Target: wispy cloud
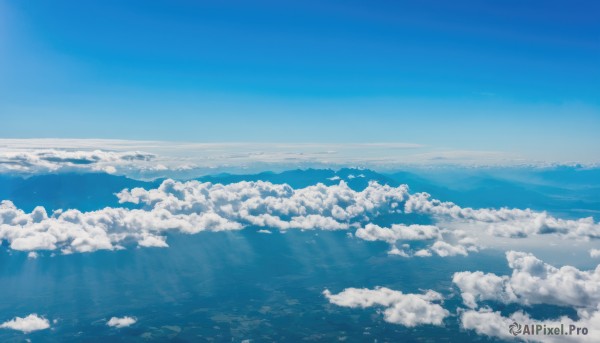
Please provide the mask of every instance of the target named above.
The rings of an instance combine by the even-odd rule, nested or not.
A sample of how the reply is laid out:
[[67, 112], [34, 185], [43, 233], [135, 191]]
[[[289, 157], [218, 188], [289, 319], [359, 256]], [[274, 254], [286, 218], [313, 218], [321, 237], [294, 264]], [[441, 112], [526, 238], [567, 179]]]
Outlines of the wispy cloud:
[[447, 164], [470, 165], [511, 165], [531, 162], [510, 154], [496, 151], [477, 151], [442, 149], [411, 143], [386, 142], [381, 143], [201, 143], [79, 139], [0, 139], [0, 172], [25, 173], [36, 173], [70, 171], [99, 171], [114, 172], [135, 177], [166, 177], [192, 176], [223, 171], [246, 171], [281, 170], [303, 167], [359, 167], [389, 169], [410, 165], [430, 165]]

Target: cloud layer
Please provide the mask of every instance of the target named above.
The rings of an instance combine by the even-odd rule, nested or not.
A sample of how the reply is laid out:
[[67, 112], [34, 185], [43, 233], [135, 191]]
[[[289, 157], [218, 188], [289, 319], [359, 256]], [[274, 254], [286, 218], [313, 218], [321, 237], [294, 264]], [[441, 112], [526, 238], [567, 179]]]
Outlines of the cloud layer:
[[[181, 177], [197, 175], [199, 171], [225, 172], [238, 171], [242, 168], [247, 171], [286, 170], [295, 168], [350, 167], [376, 167], [380, 169], [392, 169], [409, 164], [418, 165], [447, 164], [482, 165], [523, 165], [523, 159], [505, 153], [494, 151], [457, 151], [434, 148], [412, 143], [347, 143], [343, 144], [329, 143], [283, 143], [279, 144], [265, 143], [206, 143], [87, 139], [0, 139], [0, 172], [43, 173], [50, 171], [91, 170], [112, 170], [134, 177]], [[184, 171], [194, 169], [193, 175]], [[152, 158], [152, 163], [148, 163], [145, 158]]]
[[[180, 182], [167, 179], [156, 189], [125, 189], [117, 194], [120, 203], [136, 204], [141, 208], [105, 208], [97, 211], [83, 212], [74, 209], [48, 214], [41, 206], [26, 214], [9, 201], [0, 202], [0, 239], [7, 241], [12, 249], [25, 251], [44, 250], [60, 250], [64, 252], [89, 252], [101, 249], [119, 249], [128, 244], [135, 243], [141, 247], [168, 247], [164, 233], [170, 230], [191, 234], [206, 231], [240, 230], [248, 226], [283, 230], [296, 229], [346, 230], [357, 228], [356, 237], [370, 241], [380, 240], [390, 243], [392, 254], [423, 257], [432, 255], [445, 256], [466, 255], [479, 249], [478, 237], [482, 235], [517, 237], [524, 235], [551, 235], [565, 239], [588, 239], [597, 237], [600, 225], [589, 218], [574, 220], [557, 219], [543, 212], [515, 209], [480, 209], [462, 208], [454, 204], [433, 200], [425, 193], [410, 194], [407, 186], [393, 187], [372, 182], [362, 191], [354, 191], [343, 180], [337, 185], [327, 186], [320, 184], [296, 190], [289, 186], [267, 182], [241, 182], [224, 185], [194, 181]], [[372, 224], [372, 220], [383, 214], [403, 213], [419, 213], [439, 222], [435, 225], [419, 225], [393, 224], [389, 229]], [[427, 246], [411, 251], [409, 242], [422, 241]], [[465, 223], [465, 230], [458, 229], [451, 223]]]
[[114, 173], [119, 169], [155, 160], [156, 155], [137, 151], [128, 151], [120, 152], [116, 151], [94, 150], [71, 150], [49, 149], [34, 149], [36, 150], [14, 151], [0, 151], [0, 172], [32, 174], [37, 173], [62, 172], [75, 171], [90, 171]]
[[412, 327], [425, 324], [442, 325], [443, 321], [450, 313], [440, 305], [434, 302], [440, 302], [444, 299], [439, 293], [429, 290], [423, 294], [407, 294], [384, 287], [379, 287], [372, 289], [348, 288], [337, 294], [333, 294], [327, 289], [323, 292], [324, 296], [334, 305], [353, 308], [384, 307], [384, 320], [391, 323]]
[[296, 190], [287, 185], [277, 185], [266, 182], [243, 182], [226, 185], [203, 183], [192, 181], [183, 183], [166, 179], [157, 189], [147, 190], [139, 188], [124, 190], [117, 195], [121, 204], [126, 202], [143, 205], [143, 209], [107, 208], [98, 211], [82, 212], [77, 210], [57, 211], [50, 215], [41, 207], [36, 208], [29, 214], [17, 208], [9, 201], [0, 202], [0, 238], [9, 242], [12, 249], [25, 251], [61, 249], [64, 253], [77, 252], [89, 252], [102, 249], [119, 249], [124, 244], [134, 242], [143, 247], [167, 247], [165, 232], [171, 230], [192, 234], [204, 231], [238, 230], [250, 225], [283, 230], [300, 229], [343, 230], [370, 220], [380, 214], [394, 212], [409, 193], [406, 187], [391, 187], [372, 183], [362, 191], [358, 192], [351, 189], [343, 182], [335, 186], [318, 185]]

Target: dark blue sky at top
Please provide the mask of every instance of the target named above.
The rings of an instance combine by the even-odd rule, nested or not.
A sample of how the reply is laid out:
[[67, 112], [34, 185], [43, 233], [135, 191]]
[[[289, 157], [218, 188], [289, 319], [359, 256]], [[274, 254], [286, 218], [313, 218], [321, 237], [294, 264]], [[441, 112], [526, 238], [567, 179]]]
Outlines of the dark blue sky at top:
[[110, 1], [33, 1], [13, 4], [28, 17], [28, 26], [45, 45], [90, 65], [101, 81], [161, 88], [213, 89], [227, 91], [305, 96], [401, 95], [434, 96], [464, 96], [474, 92], [497, 92], [523, 100], [581, 99], [597, 103], [599, 79], [600, 3], [593, 1], [274, 1]]
[[[255, 135], [236, 127], [230, 135], [198, 137], [185, 133], [183, 138], [199, 140], [226, 139], [258, 140], [271, 133], [264, 125], [294, 127], [285, 139], [316, 141], [326, 132], [309, 133], [308, 123], [334, 131], [336, 123], [352, 134], [336, 136], [332, 140], [399, 140], [389, 130], [357, 132], [358, 122], [367, 118], [389, 122], [389, 127], [399, 129], [398, 125], [442, 125], [479, 121], [472, 128], [530, 126], [545, 117], [555, 118], [547, 124], [548, 136], [537, 137], [544, 141], [576, 119], [581, 127], [569, 131], [570, 135], [598, 127], [598, 107], [600, 103], [600, 2], [594, 1], [116, 1], [5, 1], [0, 6], [1, 31], [0, 109], [9, 120], [1, 135], [18, 137], [57, 136], [178, 139], [182, 136], [165, 132], [164, 115], [196, 126], [204, 123], [223, 133], [228, 126], [256, 124]], [[144, 134], [131, 134], [103, 126], [105, 121], [124, 120], [126, 126], [145, 120], [157, 120], [162, 126], [147, 126]], [[94, 125], [94, 130], [72, 124], [76, 119]], [[447, 145], [449, 138], [424, 143]], [[417, 136], [403, 135], [406, 139], [420, 142]], [[473, 147], [477, 138], [460, 148]], [[55, 122], [70, 123], [68, 128]]]

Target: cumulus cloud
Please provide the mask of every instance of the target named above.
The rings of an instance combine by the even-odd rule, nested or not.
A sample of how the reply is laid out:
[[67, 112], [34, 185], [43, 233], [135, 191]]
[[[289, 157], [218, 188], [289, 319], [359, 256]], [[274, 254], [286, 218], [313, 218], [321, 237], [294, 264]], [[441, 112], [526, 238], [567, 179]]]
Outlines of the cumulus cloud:
[[49, 217], [43, 208], [39, 207], [28, 213], [16, 208], [12, 202], [3, 200], [0, 204], [0, 238], [9, 242], [12, 249], [25, 251], [44, 250], [60, 250], [64, 253], [81, 252], [92, 252], [98, 250], [111, 250], [119, 248], [119, 244], [130, 242], [137, 242], [140, 247], [166, 247], [165, 237], [159, 235], [164, 231], [172, 229], [178, 229], [184, 232], [195, 232], [207, 229], [234, 229], [239, 228], [239, 224], [229, 222], [221, 218], [216, 218], [210, 214], [197, 214], [191, 215], [171, 214], [164, 210], [147, 211], [143, 210], [131, 210], [120, 208], [106, 208], [101, 210], [88, 212], [81, 212], [77, 210], [56, 211]]
[[593, 258], [597, 258], [600, 257], [600, 249], [591, 249], [589, 252], [591, 257]]
[[[444, 202], [434, 199], [427, 193], [409, 194], [401, 205], [404, 213], [414, 213], [432, 217], [436, 225], [414, 225], [394, 224], [386, 228], [370, 223], [356, 231], [355, 236], [368, 241], [385, 241], [391, 245], [390, 254], [395, 255], [425, 257], [435, 255], [443, 257], [452, 256], [465, 256], [484, 247], [478, 242], [482, 241], [488, 244], [494, 244], [493, 237], [502, 237], [510, 239], [521, 239], [529, 236], [540, 235], [551, 235], [558, 239], [571, 239], [588, 240], [600, 237], [600, 224], [594, 221], [591, 217], [574, 220], [566, 220], [554, 217], [544, 212], [538, 212], [527, 209], [484, 209], [463, 208], [451, 202]], [[427, 245], [415, 251], [408, 249], [398, 249], [394, 244], [399, 241], [424, 241]]]
[[10, 320], [0, 324], [0, 328], [9, 329], [20, 331], [24, 333], [28, 333], [34, 331], [47, 329], [51, 326], [47, 318], [41, 317], [36, 314], [31, 314], [23, 318], [21, 317], [16, 317]]
[[[75, 210], [59, 211], [49, 214], [41, 206], [26, 214], [9, 201], [0, 202], [0, 239], [7, 241], [12, 249], [25, 251], [42, 250], [61, 250], [66, 253], [75, 252], [89, 252], [101, 249], [116, 249], [132, 241], [143, 247], [168, 247], [164, 233], [170, 230], [192, 234], [202, 231], [238, 230], [250, 226], [283, 230], [296, 229], [346, 230], [357, 227], [356, 237], [367, 240], [383, 240], [393, 245], [398, 241], [428, 241], [429, 245], [415, 252], [411, 250], [405, 252], [411, 256], [448, 256], [465, 255], [479, 248], [476, 238], [468, 231], [429, 225], [414, 225], [394, 224], [389, 229], [372, 224], [372, 220], [383, 214], [415, 212], [436, 217], [447, 216], [461, 220], [479, 221], [490, 226], [501, 225], [546, 226], [552, 223], [553, 230], [537, 230], [538, 233], [556, 233], [564, 237], [592, 237], [599, 224], [586, 220], [562, 220], [527, 210], [487, 209], [475, 210], [433, 200], [422, 193], [410, 194], [406, 185], [393, 187], [372, 182], [362, 191], [354, 191], [343, 181], [336, 185], [327, 186], [320, 184], [295, 190], [288, 185], [260, 181], [234, 183], [226, 185], [194, 181], [180, 182], [167, 179], [156, 189], [125, 189], [117, 194], [120, 203], [130, 203], [140, 205], [137, 209], [109, 208], [88, 212]], [[506, 231], [522, 230], [516, 226]], [[547, 224], [538, 224], [541, 217]], [[521, 213], [515, 221], [515, 213]]]
[[404, 257], [410, 257], [410, 255], [403, 249], [399, 249], [398, 247], [394, 246], [388, 251], [389, 256], [390, 255], [394, 255]]
[[435, 303], [443, 300], [442, 295], [434, 291], [430, 290], [423, 294], [406, 294], [398, 291], [383, 287], [377, 287], [373, 289], [348, 288], [337, 294], [333, 294], [327, 289], [323, 292], [324, 296], [333, 304], [344, 307], [356, 308], [381, 307], [385, 308], [384, 312], [384, 320], [391, 323], [412, 327], [425, 324], [442, 325], [444, 320], [450, 313], [439, 304]]
[[[436, 226], [428, 225], [412, 225], [394, 224], [389, 228], [382, 227], [372, 224], [367, 224], [364, 228], [360, 228], [356, 231], [355, 236], [364, 240], [371, 241], [384, 241], [391, 244], [391, 249], [388, 253], [392, 255], [399, 255], [405, 257], [417, 256], [418, 257], [428, 257], [434, 254], [444, 257], [460, 255], [465, 256], [470, 252], [474, 252], [478, 251], [478, 247], [474, 239], [468, 237], [464, 231], [460, 230], [452, 230], [440, 229]], [[408, 252], [395, 246], [397, 241], [431, 241], [427, 248], [420, 249], [415, 252], [411, 250]], [[404, 248], [409, 248], [410, 244], [404, 244]]]
[[[347, 229], [354, 223], [364, 222], [382, 213], [393, 213], [409, 192], [406, 186], [396, 188], [371, 182], [363, 191], [354, 191], [344, 182], [331, 186], [320, 184], [300, 189], [294, 189], [287, 185], [278, 185], [267, 182], [240, 182], [227, 185], [204, 183], [193, 181], [183, 183], [170, 180], [165, 180], [158, 189], [149, 190], [138, 188], [123, 191], [117, 194], [119, 201], [145, 205], [146, 209], [180, 215], [195, 215], [199, 213], [212, 216], [214, 222], [213, 230], [228, 229], [238, 229], [249, 225], [274, 228], [282, 230], [293, 229], [313, 229], [334, 230]], [[191, 228], [187, 231], [199, 230]]]
[[432, 199], [428, 193], [417, 193], [411, 195], [407, 200], [404, 206], [405, 213], [414, 213], [427, 214], [443, 220], [449, 220], [464, 224], [471, 224], [487, 230], [489, 234], [500, 237], [521, 238], [531, 235], [556, 234], [569, 238], [581, 238], [585, 239], [600, 238], [600, 223], [594, 222], [592, 217], [583, 218], [575, 220], [566, 220], [554, 217], [545, 212], [538, 212], [528, 209], [510, 209], [506, 208], [496, 209], [483, 209], [463, 208], [451, 202], [443, 202], [436, 199]]
[[157, 189], [146, 190], [141, 188], [120, 191], [117, 195], [121, 203], [127, 202], [141, 205], [142, 209], [108, 208], [87, 212], [75, 210], [57, 211], [49, 215], [43, 207], [37, 207], [29, 214], [17, 208], [9, 201], [0, 202], [0, 239], [7, 241], [12, 249], [25, 251], [44, 250], [60, 250], [65, 253], [78, 252], [90, 252], [102, 249], [111, 250], [120, 248], [124, 244], [135, 241], [141, 247], [168, 247], [164, 233], [170, 230], [191, 234], [206, 231], [238, 230], [250, 225], [283, 230], [292, 229], [303, 229], [342, 230], [366, 222], [382, 213], [395, 212], [408, 193], [407, 187], [393, 187], [372, 183], [361, 192], [354, 191], [343, 182], [338, 185], [328, 186], [320, 184], [300, 189], [294, 189], [287, 185], [277, 185], [267, 182], [243, 182], [226, 185], [196, 182], [177, 182], [169, 179], [164, 181]]
[[575, 325], [576, 327], [588, 329], [588, 335], [562, 335], [558, 336], [550, 335], [539, 335], [517, 336], [528, 341], [539, 342], [596, 342], [600, 341], [600, 311], [596, 310], [592, 311], [582, 310], [578, 311], [578, 320], [574, 320], [566, 316], [550, 320], [537, 320], [532, 318], [527, 314], [520, 311], [514, 313], [507, 317], [502, 315], [499, 311], [493, 311], [486, 308], [484, 309], [463, 311], [460, 316], [460, 324], [462, 329], [469, 330], [474, 330], [477, 334], [508, 340], [514, 340], [515, 338], [509, 331], [509, 326], [515, 322], [521, 325], [540, 325], [548, 327], [560, 327], [562, 323], [567, 331], [570, 325]]
[[468, 254], [466, 248], [462, 246], [458, 245], [452, 245], [446, 242], [442, 241], [437, 241], [432, 245], [431, 250], [442, 257], [461, 255], [465, 256]]
[[571, 266], [556, 268], [538, 259], [531, 254], [521, 252], [509, 251], [506, 255], [509, 266], [512, 270], [512, 276], [499, 276], [492, 273], [474, 272], [459, 272], [454, 274], [453, 279], [454, 284], [461, 290], [463, 301], [468, 307], [477, 308], [478, 302], [487, 300], [505, 303], [518, 303], [523, 305], [544, 304], [549, 304], [579, 308], [597, 307], [600, 302], [600, 265], [595, 270], [583, 271]]
[[135, 317], [125, 316], [123, 317], [112, 317], [108, 322], [107, 320], [107, 325], [111, 327], [122, 328], [130, 326], [136, 323], [137, 319]]
[[[509, 251], [506, 255], [509, 266], [513, 271], [510, 276], [500, 276], [479, 271], [454, 273], [453, 282], [461, 291], [463, 302], [471, 309], [465, 310], [459, 309], [461, 327], [466, 330], [472, 330], [481, 335], [503, 339], [512, 339], [516, 338], [509, 331], [509, 327], [515, 322], [520, 325], [537, 325], [549, 327], [561, 327], [561, 323], [568, 330], [570, 325], [587, 329], [587, 334], [551, 336], [545, 335], [530, 335], [517, 337], [528, 341], [551, 342], [596, 342], [600, 340], [600, 264], [595, 270], [585, 271], [569, 266], [558, 268], [545, 263], [528, 253]], [[553, 319], [538, 320], [521, 310], [505, 317], [498, 311], [494, 311], [488, 307], [477, 308], [482, 301], [505, 303], [515, 303], [526, 306], [538, 304], [548, 304], [575, 308], [577, 312], [577, 320], [564, 316]]]
[[371, 224], [367, 224], [364, 228], [360, 228], [356, 231], [355, 236], [362, 239], [370, 241], [381, 240], [392, 244], [399, 240], [426, 240], [438, 238], [441, 236], [439, 230], [436, 226], [426, 225], [412, 225], [394, 224], [389, 228], [383, 228], [377, 225]]

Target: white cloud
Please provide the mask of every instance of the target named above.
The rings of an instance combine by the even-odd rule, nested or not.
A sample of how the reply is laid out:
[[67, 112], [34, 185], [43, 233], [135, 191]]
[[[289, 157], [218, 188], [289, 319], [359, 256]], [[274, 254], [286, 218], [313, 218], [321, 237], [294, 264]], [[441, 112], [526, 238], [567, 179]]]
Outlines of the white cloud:
[[410, 255], [402, 249], [400, 249], [394, 246], [388, 253], [390, 255], [394, 255], [404, 257], [410, 257]]
[[[495, 151], [458, 151], [425, 146], [412, 143], [353, 143], [337, 144], [291, 143], [281, 144], [259, 143], [203, 143], [156, 141], [110, 140], [94, 139], [0, 139], [0, 172], [43, 173], [51, 171], [91, 170], [128, 175], [132, 177], [149, 179], [159, 177], [189, 178], [200, 174], [239, 171], [241, 167], [248, 172], [257, 172], [267, 170], [280, 171], [298, 168], [334, 168], [362, 166], [380, 169], [395, 169], [408, 165], [420, 165], [453, 164], [474, 166], [489, 165], [523, 165], [523, 159], [517, 156]], [[90, 160], [86, 159], [70, 161], [59, 157], [65, 156], [90, 154], [95, 151], [106, 153], [108, 157], [86, 165]], [[110, 154], [130, 154], [138, 151], [151, 158], [152, 162], [141, 159], [124, 160], [111, 158]], [[58, 159], [47, 159], [43, 155], [47, 153], [58, 155]]]
[[515, 336], [509, 333], [509, 326], [515, 322], [522, 326], [525, 325], [538, 325], [555, 328], [563, 325], [566, 331], [571, 324], [581, 328], [587, 328], [589, 334], [569, 335], [537, 335], [517, 336], [518, 339], [523, 339], [534, 342], [596, 342], [600, 341], [600, 311], [596, 310], [592, 311], [582, 310], [578, 311], [578, 315], [579, 319], [575, 321], [566, 316], [550, 320], [538, 320], [531, 318], [528, 314], [521, 312], [514, 313], [507, 317], [503, 316], [499, 311], [495, 312], [489, 309], [482, 309], [478, 310], [467, 310], [462, 312], [460, 316], [461, 328], [468, 330], [474, 330], [476, 333], [490, 337], [496, 337], [505, 340], [514, 340]]
[[41, 317], [36, 314], [31, 314], [23, 318], [21, 317], [16, 317], [10, 320], [0, 324], [0, 328], [9, 329], [20, 331], [27, 333], [40, 330], [48, 329], [51, 326], [47, 318]]
[[153, 247], [164, 248], [169, 247], [167, 243], [166, 242], [166, 237], [157, 236], [147, 233], [143, 233], [141, 238], [138, 242], [139, 247]]
[[[372, 224], [367, 224], [364, 228], [360, 228], [356, 231], [355, 236], [368, 241], [384, 241], [391, 244], [391, 249], [388, 253], [392, 255], [399, 255], [405, 257], [417, 256], [418, 257], [429, 257], [434, 253], [441, 257], [455, 256], [458, 255], [467, 256], [469, 252], [474, 252], [478, 251], [478, 247], [473, 239], [466, 237], [466, 232], [459, 230], [440, 230], [438, 227], [430, 225], [412, 225], [394, 224], [389, 228], [382, 227]], [[415, 252], [402, 250], [398, 249], [394, 244], [399, 241], [430, 241], [436, 239], [427, 248], [421, 249]], [[405, 249], [411, 246], [406, 244]]]
[[452, 245], [446, 242], [442, 241], [437, 241], [432, 245], [431, 250], [442, 257], [461, 255], [465, 256], [468, 255], [466, 248], [460, 245]]
[[414, 256], [421, 257], [428, 257], [432, 256], [431, 252], [429, 250], [425, 249], [420, 249], [414, 253]]
[[108, 322], [107, 320], [107, 325], [111, 327], [122, 328], [130, 326], [136, 323], [137, 319], [135, 317], [125, 316], [123, 317], [112, 317]]
[[272, 231], [264, 229], [259, 230], [257, 231], [258, 233], [267, 234], [272, 234]]
[[[38, 173], [76, 171], [102, 171], [144, 178], [169, 177], [187, 177], [209, 172], [238, 171], [243, 167], [246, 171], [285, 170], [301, 167], [336, 167], [353, 166], [365, 163], [371, 164], [396, 163], [405, 161], [405, 155], [416, 149], [423, 149], [422, 145], [407, 143], [358, 144], [310, 144], [209, 143], [81, 139], [0, 139], [0, 173]], [[390, 153], [394, 153], [396, 157], [390, 157]]]
[[362, 239], [369, 241], [381, 240], [392, 244], [399, 240], [426, 240], [438, 238], [441, 236], [439, 230], [436, 226], [426, 225], [412, 225], [394, 224], [389, 228], [383, 228], [377, 225], [371, 224], [367, 224], [364, 228], [360, 228], [356, 231], [355, 236]]
[[[196, 182], [179, 182], [168, 179], [155, 189], [136, 188], [119, 192], [117, 196], [120, 202], [138, 204], [141, 209], [109, 208], [88, 212], [75, 210], [57, 211], [49, 215], [41, 206], [28, 213], [17, 209], [11, 201], [0, 202], [0, 239], [7, 241], [12, 249], [25, 251], [46, 250], [60, 250], [65, 253], [78, 252], [90, 252], [101, 249], [111, 250], [129, 242], [137, 242], [140, 247], [167, 247], [165, 232], [171, 230], [192, 234], [202, 231], [240, 230], [249, 225], [282, 230], [297, 229], [346, 230], [357, 226], [356, 236], [366, 240], [383, 240], [393, 245], [396, 241], [430, 241], [426, 248], [421, 247], [418, 256], [436, 255], [445, 256], [466, 255], [480, 248], [477, 236], [481, 231], [454, 228], [430, 225], [415, 225], [393, 224], [389, 229], [369, 223], [380, 215], [404, 212], [415, 212], [436, 217], [446, 216], [457, 222], [479, 222], [492, 227], [503, 225], [511, 232], [527, 227], [538, 227], [527, 232], [552, 233], [561, 238], [594, 237], [598, 224], [587, 219], [577, 220], [563, 220], [529, 210], [503, 209], [498, 210], [461, 208], [451, 203], [442, 203], [421, 193], [409, 194], [407, 186], [393, 187], [372, 182], [362, 191], [354, 191], [344, 182], [330, 186], [319, 184], [300, 189], [293, 189], [289, 185], [266, 182], [239, 182], [226, 185]], [[415, 252], [404, 249], [406, 255], [415, 256]], [[553, 227], [549, 231], [540, 227]]]
[[535, 235], [555, 234], [567, 238], [589, 239], [594, 238], [600, 238], [600, 223], [594, 222], [592, 217], [583, 218], [576, 220], [566, 220], [554, 217], [545, 212], [538, 212], [528, 209], [510, 209], [506, 208], [496, 209], [483, 209], [463, 208], [451, 202], [445, 202], [435, 199], [431, 199], [428, 193], [417, 193], [410, 195], [404, 206], [405, 213], [416, 213], [432, 215], [439, 220], [438, 226], [451, 222], [465, 228], [469, 226], [474, 226], [473, 231], [479, 231], [486, 230], [490, 235], [511, 238], [520, 238]]
[[[454, 274], [453, 281], [461, 290], [463, 301], [471, 310], [459, 310], [461, 327], [467, 330], [473, 330], [478, 334], [507, 340], [516, 338], [509, 331], [509, 327], [515, 323], [520, 326], [531, 325], [552, 328], [564, 326], [567, 331], [571, 325], [587, 329], [587, 334], [553, 336], [555, 335], [518, 335], [519, 339], [538, 342], [600, 342], [600, 264], [595, 270], [585, 271], [569, 266], [556, 268], [526, 253], [510, 251], [505, 254], [513, 273], [509, 276], [499, 276], [491, 273], [475, 272], [460, 272]], [[570, 307], [577, 311], [577, 321], [565, 316], [558, 318], [543, 320], [532, 318], [521, 310], [507, 317], [487, 307], [476, 310], [480, 302], [487, 301], [505, 303], [517, 303], [522, 305], [547, 304]]]
[[486, 300], [497, 301], [503, 303], [518, 303], [523, 305], [542, 304], [549, 304], [579, 308], [596, 308], [600, 303], [600, 264], [595, 270], [583, 271], [571, 266], [564, 266], [560, 268], [556, 268], [536, 258], [532, 254], [510, 251], [506, 253], [509, 266], [513, 270], [511, 276], [500, 276], [490, 273], [486, 274], [482, 272], [460, 272], [454, 274], [453, 281], [461, 290], [464, 304], [472, 308], [477, 307], [478, 302]]
[[444, 320], [450, 313], [435, 302], [439, 302], [444, 299], [439, 293], [429, 290], [424, 294], [407, 294], [384, 287], [378, 287], [374, 289], [368, 289], [348, 288], [337, 294], [332, 294], [327, 288], [323, 293], [328, 300], [333, 304], [339, 306], [355, 308], [364, 308], [377, 306], [384, 307], [384, 320], [391, 323], [412, 327], [425, 324], [442, 325]]
[[169, 179], [164, 181], [157, 189], [147, 190], [139, 188], [124, 190], [117, 194], [121, 203], [129, 202], [142, 205], [143, 209], [105, 208], [97, 211], [83, 212], [77, 210], [57, 211], [50, 215], [41, 207], [36, 207], [30, 214], [18, 209], [9, 201], [0, 202], [0, 239], [8, 241], [12, 249], [25, 251], [46, 250], [60, 250], [64, 253], [81, 252], [90, 252], [102, 249], [111, 250], [132, 241], [143, 247], [167, 247], [164, 232], [171, 230], [192, 234], [204, 231], [238, 230], [250, 225], [283, 230], [292, 229], [309, 229], [340, 230], [347, 229], [356, 224], [366, 222], [382, 213], [396, 212], [397, 205], [406, 198], [408, 191], [405, 186], [393, 187], [372, 183], [362, 191], [358, 192], [351, 189], [343, 182], [333, 186], [317, 185], [295, 190], [287, 185], [277, 185], [266, 182], [243, 182], [226, 185], [196, 182], [177, 182]]
[[117, 173], [117, 168], [121, 169], [153, 161], [157, 157], [153, 154], [136, 151], [80, 150], [72, 150], [37, 148], [39, 149], [11, 150], [7, 151], [0, 148], [0, 173], [4, 172], [23, 173], [29, 174], [34, 173], [64, 172], [75, 171], [91, 171], [113, 173]]
[[589, 252], [591, 257], [593, 258], [597, 258], [600, 257], [600, 249], [591, 249]]

